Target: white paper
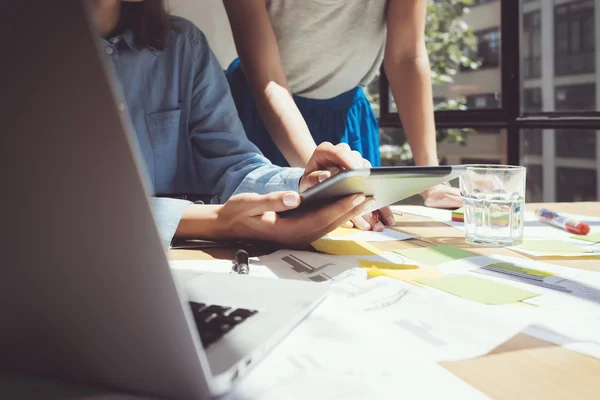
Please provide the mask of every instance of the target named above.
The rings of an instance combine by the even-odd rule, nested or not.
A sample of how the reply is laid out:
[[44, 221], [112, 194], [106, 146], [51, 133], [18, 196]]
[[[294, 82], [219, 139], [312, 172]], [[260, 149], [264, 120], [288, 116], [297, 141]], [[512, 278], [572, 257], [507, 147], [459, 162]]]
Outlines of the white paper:
[[407, 398], [416, 399], [443, 398], [449, 393], [462, 399], [487, 399], [487, 397], [438, 365], [413, 346], [412, 339], [381, 321], [370, 320], [368, 316], [358, 316], [345, 305], [344, 300], [334, 296], [329, 298], [278, 346], [264, 362], [257, 366], [228, 398], [238, 400], [305, 399], [371, 399]]
[[467, 301], [428, 287], [384, 277], [379, 277], [363, 282], [349, 279], [334, 287], [336, 295], [346, 297], [350, 306], [358, 312], [392, 324], [404, 334], [421, 353], [440, 361], [460, 360], [484, 355], [519, 332], [527, 323], [521, 319], [513, 319], [510, 310], [500, 309]]
[[[446, 274], [467, 273], [534, 292], [541, 295], [522, 302], [526, 304], [534, 305], [537, 307], [521, 307], [514, 305], [500, 307], [513, 316], [514, 320], [522, 324], [524, 329], [533, 326], [542, 326], [546, 330], [554, 332], [554, 336], [550, 335], [532, 335], [562, 346], [600, 359], [600, 272], [579, 270], [537, 261], [499, 255], [490, 257], [473, 257], [442, 264], [439, 268]], [[543, 282], [558, 286], [567, 291], [557, 290], [540, 286], [535, 281], [515, 280], [505, 277], [484, 275], [478, 272], [482, 267], [496, 262], [507, 262], [521, 267], [535, 269], [552, 273], [557, 276], [542, 279]], [[531, 332], [537, 332], [534, 328]]]
[[[184, 276], [186, 272], [191, 273], [213, 272], [214, 273], [237, 273], [232, 270], [233, 262], [225, 260], [175, 260], [169, 262], [171, 268], [180, 276]], [[277, 275], [273, 273], [270, 269], [263, 265], [259, 265], [256, 258], [249, 258], [249, 276], [273, 278], [277, 278]]]
[[392, 252], [387, 252], [382, 256], [339, 256], [307, 251], [280, 250], [276, 252], [265, 256], [258, 257], [257, 263], [266, 267], [279, 278], [304, 280], [316, 282], [326, 282], [351, 269], [356, 268], [361, 268], [359, 260], [364, 260], [399, 263], [400, 264], [404, 263], [405, 258]]
[[368, 231], [362, 231], [356, 230], [356, 232], [350, 235], [344, 236], [325, 235], [322, 239], [333, 240], [343, 240], [364, 241], [369, 242], [392, 241], [398, 241], [410, 239], [416, 237], [393, 229], [387, 228], [382, 232]]
[[451, 221], [452, 211], [450, 210], [433, 208], [421, 206], [408, 206], [400, 205], [398, 206], [392, 206], [391, 208], [393, 212], [399, 213], [403, 213], [421, 216], [430, 218], [434, 220], [442, 222], [447, 221]]

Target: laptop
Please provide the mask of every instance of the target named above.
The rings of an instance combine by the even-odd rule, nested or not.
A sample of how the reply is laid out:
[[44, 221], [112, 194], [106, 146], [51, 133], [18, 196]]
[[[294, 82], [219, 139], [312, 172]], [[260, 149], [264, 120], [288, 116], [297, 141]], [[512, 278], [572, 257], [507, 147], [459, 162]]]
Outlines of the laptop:
[[2, 273], [0, 280], [0, 371], [70, 381], [74, 383], [163, 398], [204, 399], [224, 394], [304, 319], [325, 298], [329, 285], [231, 274], [189, 273], [174, 276], [162, 247], [149, 202], [148, 187], [127, 113], [118, 109], [115, 80], [102, 55], [84, 3], [80, 0], [44, 1], [19, 0], [3, 5], [2, 25], [11, 38], [6, 44], [1, 76], [3, 128], [0, 147], [3, 220]]

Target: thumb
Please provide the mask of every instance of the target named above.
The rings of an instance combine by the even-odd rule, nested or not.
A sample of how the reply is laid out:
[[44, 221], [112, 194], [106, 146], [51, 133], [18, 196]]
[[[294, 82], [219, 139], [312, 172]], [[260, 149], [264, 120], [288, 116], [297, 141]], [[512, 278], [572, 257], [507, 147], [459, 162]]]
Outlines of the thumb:
[[296, 208], [300, 203], [300, 197], [298, 193], [291, 191], [287, 192], [275, 192], [265, 195], [261, 195], [254, 193], [241, 194], [233, 197], [226, 203], [234, 202], [235, 206], [239, 207], [239, 212], [247, 216], [258, 216], [270, 211], [271, 212], [279, 212]]

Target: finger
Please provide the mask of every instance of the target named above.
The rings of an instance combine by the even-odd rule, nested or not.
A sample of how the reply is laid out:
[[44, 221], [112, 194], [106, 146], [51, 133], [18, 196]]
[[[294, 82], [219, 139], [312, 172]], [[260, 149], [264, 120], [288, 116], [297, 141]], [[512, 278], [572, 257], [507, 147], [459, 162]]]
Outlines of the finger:
[[368, 222], [365, 218], [361, 216], [358, 216], [352, 219], [352, 223], [359, 229], [365, 231], [371, 230], [371, 223]]
[[351, 153], [352, 164], [352, 168], [356, 169], [365, 168], [365, 167], [364, 161], [366, 161], [358, 151], [354, 150]]
[[352, 221], [347, 221], [341, 225], [343, 226], [341, 227], [345, 228], [350, 229], [354, 227], [354, 225]]
[[265, 213], [269, 211], [275, 212], [279, 212], [296, 208], [300, 203], [300, 197], [298, 193], [291, 191], [287, 192], [275, 192], [264, 195], [260, 195], [252, 193], [243, 194], [236, 196], [236, 201], [239, 201], [242, 208], [242, 213], [248, 216], [257, 216]]
[[384, 231], [385, 227], [379, 220], [379, 215], [376, 210], [375, 212], [365, 214], [361, 216], [354, 218], [353, 221], [361, 219], [365, 221], [364, 230], [372, 230], [378, 232]]
[[309, 171], [329, 169], [330, 168], [347, 169], [352, 168], [353, 163], [350, 151], [346, 150], [342, 147], [335, 146], [328, 142], [324, 142], [319, 145], [313, 154], [313, 156], [309, 161], [306, 168]]
[[380, 221], [389, 226], [391, 226], [395, 225], [395, 219], [391, 210], [390, 207], [385, 207], [378, 210], [378, 211], [380, 215]]
[[322, 182], [331, 177], [331, 172], [327, 170], [319, 170], [311, 173], [305, 177], [302, 186], [302, 191], [303, 191], [317, 184]]
[[351, 148], [347, 143], [343, 143], [343, 142], [336, 145], [337, 148], [343, 151], [347, 151], [350, 152], [353, 150]]

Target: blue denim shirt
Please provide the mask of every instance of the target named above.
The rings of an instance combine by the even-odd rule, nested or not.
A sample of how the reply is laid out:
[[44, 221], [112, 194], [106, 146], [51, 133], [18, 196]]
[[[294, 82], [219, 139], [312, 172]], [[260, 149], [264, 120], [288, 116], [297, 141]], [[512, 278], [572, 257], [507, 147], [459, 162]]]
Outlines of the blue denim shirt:
[[[111, 60], [122, 90], [122, 95], [134, 128], [152, 189], [155, 195], [190, 194], [207, 196], [214, 203], [224, 202], [234, 194], [245, 192], [265, 193], [283, 190], [297, 190], [303, 169], [282, 168], [272, 165], [247, 138], [237, 113], [226, 78], [203, 33], [187, 20], [173, 16], [172, 26], [165, 49], [160, 52], [136, 46], [131, 32], [101, 42], [107, 56]], [[170, 243], [183, 211], [191, 202], [157, 197], [152, 199], [158, 227], [165, 244]]]

